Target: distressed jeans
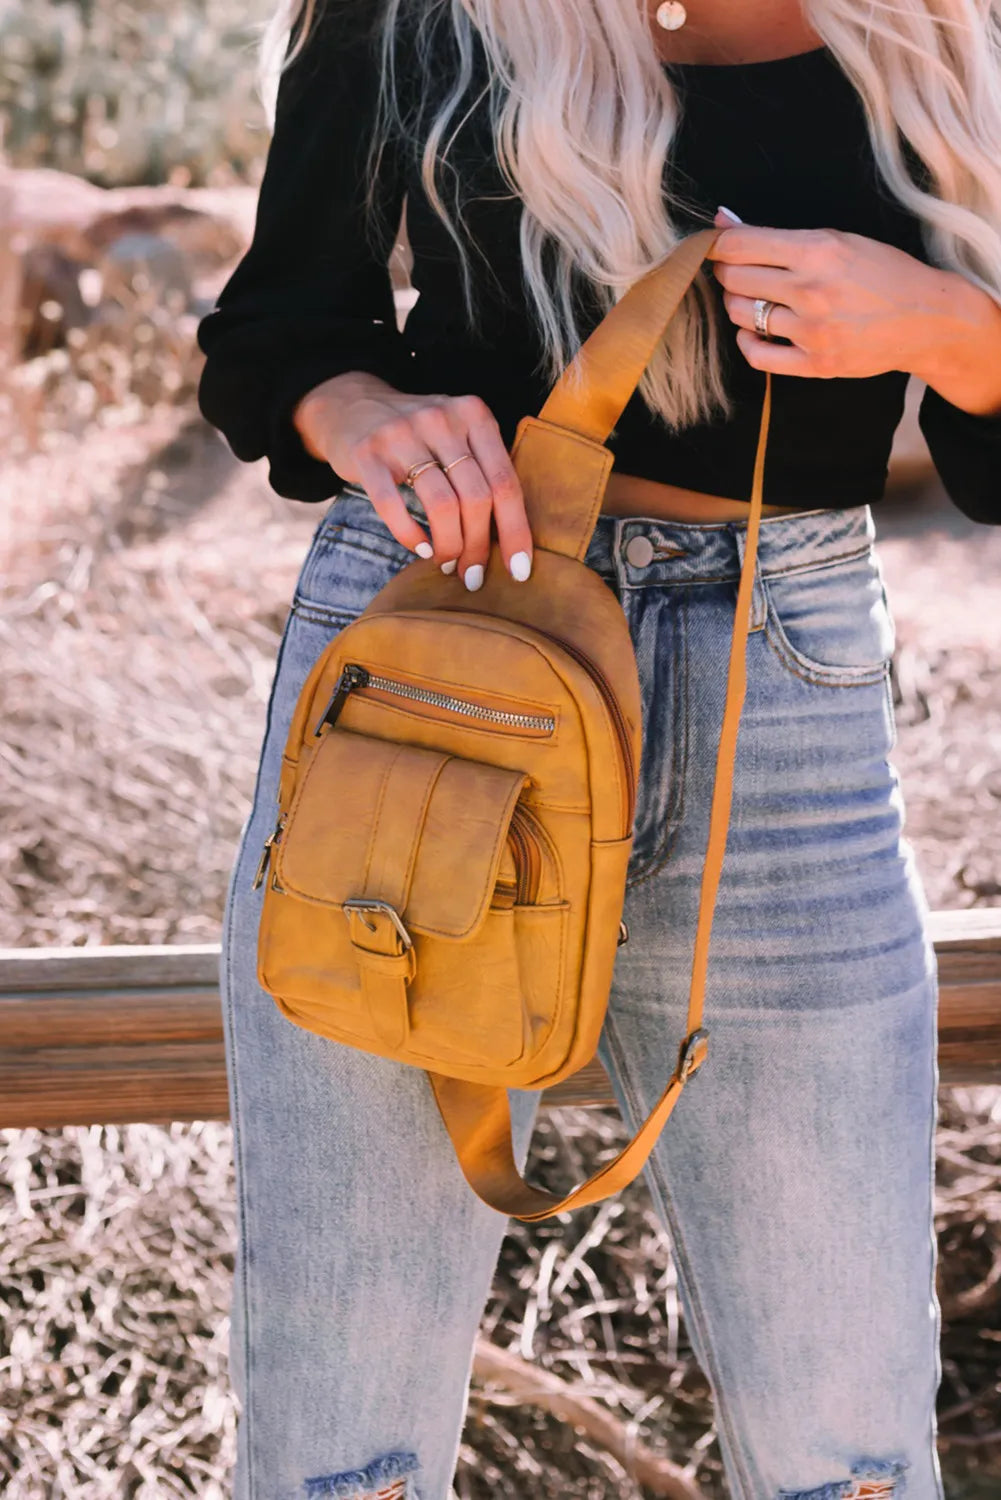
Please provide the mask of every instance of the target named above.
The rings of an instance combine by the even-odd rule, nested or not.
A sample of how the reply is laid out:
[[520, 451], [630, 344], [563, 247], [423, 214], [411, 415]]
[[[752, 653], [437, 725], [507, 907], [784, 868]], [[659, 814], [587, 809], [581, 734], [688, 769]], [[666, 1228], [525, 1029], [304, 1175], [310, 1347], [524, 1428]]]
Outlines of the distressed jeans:
[[[896, 738], [889, 670], [895, 634], [867, 505], [761, 519], [729, 835], [713, 923], [704, 1007], [709, 1054], [685, 1087], [643, 1173], [671, 1242], [688, 1335], [714, 1396], [720, 1446], [732, 1500], [943, 1500], [934, 1421], [940, 1370], [933, 1194], [937, 1082], [937, 969], [896, 773], [887, 758]], [[256, 789], [228, 888], [220, 971], [239, 1213], [230, 1338], [230, 1371], [240, 1410], [234, 1500], [448, 1500], [463, 1427], [475, 1340], [508, 1221], [467, 1186], [424, 1072], [326, 1039], [289, 1022], [255, 980], [260, 896], [252, 875], [273, 821], [279, 766], [294, 703], [318, 653], [414, 555], [394, 539], [360, 488], [345, 485], [324, 513], [302, 567], [278, 656]], [[629, 623], [643, 689], [643, 752], [625, 910], [630, 938], [618, 951], [599, 1053], [630, 1131], [646, 1116], [674, 1068], [685, 1021], [711, 794], [746, 523], [694, 524], [600, 515], [586, 560], [616, 593]], [[516, 1158], [523, 1169], [541, 1093], [511, 1089]], [[414, 491], [401, 484], [408, 508], [425, 518]]]

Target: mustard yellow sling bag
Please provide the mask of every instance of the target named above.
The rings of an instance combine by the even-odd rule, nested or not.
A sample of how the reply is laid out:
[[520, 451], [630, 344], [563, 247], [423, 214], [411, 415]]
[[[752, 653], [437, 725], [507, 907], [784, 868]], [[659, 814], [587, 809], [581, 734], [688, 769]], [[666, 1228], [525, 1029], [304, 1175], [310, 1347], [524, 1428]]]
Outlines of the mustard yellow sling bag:
[[537, 415], [522, 418], [511, 450], [534, 539], [533, 572], [527, 583], [511, 579], [495, 544], [480, 589], [471, 596], [428, 559], [409, 563], [329, 643], [311, 670], [295, 708], [282, 763], [277, 824], [263, 851], [256, 882], [266, 881], [259, 929], [257, 978], [290, 1021], [338, 1042], [425, 1069], [464, 1174], [480, 1198], [503, 1214], [534, 1222], [615, 1194], [640, 1172], [687, 1079], [707, 1057], [707, 1033], [701, 1025], [710, 928], [727, 835], [760, 513], [771, 387], [766, 385], [733, 636], [695, 943], [687, 1026], [674, 1073], [648, 1119], [615, 1159], [562, 1198], [536, 1189], [521, 1178], [513, 1158], [507, 1088], [547, 1089], [593, 1059], [606, 1012], [622, 918], [642, 740], [639, 678], [628, 623], [613, 590], [584, 562], [614, 458], [605, 441], [719, 231], [694, 233], [620, 299], [580, 348]]

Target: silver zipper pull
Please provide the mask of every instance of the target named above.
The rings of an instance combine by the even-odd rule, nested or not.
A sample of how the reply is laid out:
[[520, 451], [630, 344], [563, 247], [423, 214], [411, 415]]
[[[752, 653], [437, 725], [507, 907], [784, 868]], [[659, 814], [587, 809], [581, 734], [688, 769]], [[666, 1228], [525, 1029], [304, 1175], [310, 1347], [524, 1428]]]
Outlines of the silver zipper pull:
[[274, 829], [265, 841], [258, 866], [256, 871], [252, 889], [257, 890], [262, 883], [269, 865], [273, 848], [280, 838], [284, 826], [285, 814], [280, 813]]

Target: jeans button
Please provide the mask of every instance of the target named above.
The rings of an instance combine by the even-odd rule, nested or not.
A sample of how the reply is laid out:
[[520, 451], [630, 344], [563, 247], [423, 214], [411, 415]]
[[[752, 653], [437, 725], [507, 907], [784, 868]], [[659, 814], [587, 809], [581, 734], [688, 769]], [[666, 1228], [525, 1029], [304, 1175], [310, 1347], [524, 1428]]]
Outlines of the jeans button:
[[628, 541], [625, 548], [625, 555], [628, 562], [633, 565], [640, 567], [645, 567], [650, 563], [654, 555], [654, 547], [648, 536], [641, 534], [634, 534]]

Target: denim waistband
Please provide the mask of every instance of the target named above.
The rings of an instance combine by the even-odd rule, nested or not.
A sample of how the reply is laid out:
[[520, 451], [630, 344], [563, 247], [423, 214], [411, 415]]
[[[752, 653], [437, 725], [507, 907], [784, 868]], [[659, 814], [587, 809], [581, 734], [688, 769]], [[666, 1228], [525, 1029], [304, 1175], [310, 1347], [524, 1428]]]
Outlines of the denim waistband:
[[[705, 582], [739, 577], [746, 550], [747, 520], [690, 523], [639, 515], [628, 518], [599, 513], [587, 554], [587, 564], [615, 575], [623, 587], [654, 586], [661, 583]], [[868, 552], [875, 538], [875, 527], [868, 503], [843, 509], [821, 508], [760, 518], [756, 570], [764, 577], [832, 563]], [[400, 494], [411, 513], [426, 525], [425, 509], [410, 486], [400, 484]], [[348, 483], [340, 493], [367, 497], [365, 490]]]
[[[623, 586], [640, 587], [672, 582], [724, 580], [739, 577], [746, 550], [748, 523], [743, 520], [692, 523], [641, 516], [625, 518], [601, 514], [598, 518], [588, 553], [588, 564], [614, 572]], [[757, 548], [757, 571], [764, 576], [787, 573], [867, 553], [876, 534], [868, 504], [844, 509], [805, 510], [786, 516], [765, 516], [760, 519]]]

